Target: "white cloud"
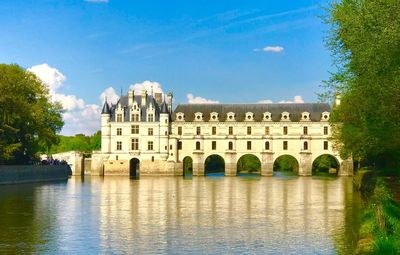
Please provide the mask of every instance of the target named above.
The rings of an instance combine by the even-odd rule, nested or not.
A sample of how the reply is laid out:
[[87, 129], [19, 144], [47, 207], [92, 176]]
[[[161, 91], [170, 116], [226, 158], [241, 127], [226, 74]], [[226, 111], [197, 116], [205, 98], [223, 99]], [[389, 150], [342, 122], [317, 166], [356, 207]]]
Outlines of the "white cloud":
[[66, 79], [66, 78], [60, 71], [55, 68], [51, 67], [46, 63], [42, 64], [33, 66], [27, 70], [33, 73], [47, 85], [51, 93], [56, 91], [56, 90], [62, 86]]
[[141, 91], [144, 89], [146, 89], [148, 94], [151, 94], [151, 92], [156, 93], [160, 93], [164, 94], [164, 93], [161, 87], [160, 83], [156, 82], [148, 81], [144, 81], [141, 83], [136, 83], [131, 85], [129, 89], [134, 90], [134, 94], [137, 95], [141, 95]]
[[295, 95], [293, 101], [291, 100], [286, 100], [288, 101], [283, 100], [278, 103], [304, 103], [304, 101], [300, 95], [296, 95], [296, 97]]
[[114, 104], [118, 102], [119, 97], [113, 87], [108, 87], [100, 94], [99, 98], [100, 102], [104, 103], [104, 101], [106, 98], [108, 103], [112, 103]]
[[85, 0], [85, 2], [94, 3], [107, 3], [110, 1], [108, 0]]
[[284, 49], [282, 46], [267, 46], [261, 49], [254, 49], [254, 51], [262, 51], [266, 52], [281, 53], [285, 50]]
[[189, 93], [190, 94], [187, 94], [188, 103], [191, 104], [218, 104], [219, 102], [219, 101], [207, 99], [197, 96], [196, 98], [193, 94]]
[[271, 100], [267, 99], [265, 100], [261, 100], [256, 103], [263, 104], [270, 104], [274, 102]]
[[[79, 133], [87, 134], [88, 135], [92, 134], [100, 129], [100, 114], [101, 110], [99, 105], [93, 104], [86, 104], [84, 100], [74, 95], [69, 95], [63, 94], [58, 91], [64, 84], [67, 77], [54, 67], [51, 67], [47, 64], [40, 64], [27, 69], [35, 74], [48, 86], [52, 101], [56, 101], [61, 103], [65, 111], [63, 114], [63, 119], [65, 123], [61, 133], [65, 135], [73, 135]], [[106, 90], [102, 93], [107, 93], [111, 94], [110, 90]]]

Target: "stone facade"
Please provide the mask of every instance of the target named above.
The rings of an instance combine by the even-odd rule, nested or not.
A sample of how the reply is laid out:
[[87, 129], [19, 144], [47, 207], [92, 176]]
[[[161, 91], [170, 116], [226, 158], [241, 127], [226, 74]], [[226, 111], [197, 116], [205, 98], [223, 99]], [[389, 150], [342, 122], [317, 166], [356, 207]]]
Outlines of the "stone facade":
[[[240, 104], [178, 105], [172, 112], [172, 94], [168, 93], [168, 103], [159, 95], [148, 95], [145, 90], [139, 95], [134, 95], [133, 91], [129, 91], [128, 95], [121, 98], [116, 105], [110, 105], [105, 101], [101, 117], [102, 145], [101, 151], [92, 153], [91, 168], [92, 174], [109, 175], [183, 175], [183, 161], [187, 156], [192, 159], [193, 175], [205, 175], [205, 160], [211, 155], [218, 155], [223, 158], [225, 165], [225, 176], [235, 176], [237, 172], [237, 164], [240, 158], [248, 153], [257, 157], [261, 163], [261, 176], [273, 176], [273, 164], [277, 158], [283, 155], [289, 155], [294, 157], [298, 163], [298, 174], [302, 176], [310, 176], [312, 172], [312, 163], [318, 157], [325, 154], [332, 155], [337, 161], [339, 165], [339, 175], [350, 176], [353, 172], [351, 159], [341, 159], [333, 147], [329, 139], [330, 134], [329, 117], [331, 110], [331, 105], [318, 103], [308, 104]], [[336, 105], [341, 102], [337, 100]]]

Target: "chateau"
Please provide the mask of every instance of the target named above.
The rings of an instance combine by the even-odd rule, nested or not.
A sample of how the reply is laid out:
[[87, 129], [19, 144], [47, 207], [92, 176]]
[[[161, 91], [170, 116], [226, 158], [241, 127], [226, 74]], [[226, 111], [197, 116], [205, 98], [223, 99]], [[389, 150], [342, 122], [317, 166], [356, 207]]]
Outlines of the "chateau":
[[[102, 109], [101, 117], [102, 151], [93, 154], [91, 164], [92, 172], [97, 172], [101, 175], [125, 175], [135, 177], [139, 175], [184, 175], [184, 162], [189, 161], [191, 173], [198, 176], [205, 174], [205, 160], [212, 155], [218, 155], [223, 159], [225, 176], [233, 176], [237, 175], [237, 162], [244, 155], [250, 154], [256, 156], [261, 164], [261, 176], [272, 176], [274, 161], [283, 154], [293, 156], [298, 164], [298, 175], [303, 176], [311, 176], [313, 160], [324, 154], [332, 155], [338, 163], [338, 175], [343, 176], [353, 175], [353, 163], [351, 159], [343, 159], [335, 152], [329, 139], [331, 130], [328, 122], [332, 108], [330, 104], [318, 103], [239, 104], [180, 104], [173, 110], [173, 96], [170, 92], [165, 99], [161, 93], [148, 94], [144, 89], [139, 96], [130, 90], [126, 96], [122, 96], [116, 104], [110, 104], [106, 101]], [[339, 96], [334, 104], [340, 104]]]

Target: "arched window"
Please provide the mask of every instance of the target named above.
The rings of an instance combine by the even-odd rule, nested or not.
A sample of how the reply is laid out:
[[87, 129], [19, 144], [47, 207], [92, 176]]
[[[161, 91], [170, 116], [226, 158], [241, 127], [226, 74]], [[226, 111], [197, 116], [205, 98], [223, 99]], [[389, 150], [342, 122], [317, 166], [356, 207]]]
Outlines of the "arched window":
[[269, 150], [270, 149], [270, 145], [269, 141], [266, 141], [265, 144], [265, 150]]
[[231, 142], [228, 143], [228, 148], [229, 150], [233, 150], [233, 143]]
[[303, 146], [304, 150], [308, 150], [308, 142], [304, 142]]
[[198, 140], [196, 143], [196, 150], [200, 150], [200, 143]]

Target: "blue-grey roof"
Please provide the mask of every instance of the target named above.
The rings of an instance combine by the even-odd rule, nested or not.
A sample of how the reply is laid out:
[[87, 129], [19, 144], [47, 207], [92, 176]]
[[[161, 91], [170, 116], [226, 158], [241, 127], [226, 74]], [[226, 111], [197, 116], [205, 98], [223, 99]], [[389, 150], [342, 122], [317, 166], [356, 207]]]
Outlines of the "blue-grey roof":
[[107, 102], [105, 102], [103, 106], [101, 114], [109, 114], [110, 112], [110, 108]]
[[[141, 112], [140, 121], [146, 121], [147, 109], [151, 103], [152, 104], [153, 104], [155, 111], [154, 121], [159, 121], [160, 109], [160, 108], [153, 96], [149, 95], [147, 96], [146, 105], [142, 105], [141, 95], [135, 95], [134, 98], [134, 102], [138, 102], [137, 103], [140, 108]], [[114, 103], [111, 107], [110, 112], [110, 117], [111, 121], [116, 121], [115, 111], [119, 103], [120, 104], [124, 110], [124, 120], [125, 122], [129, 122], [131, 111], [131, 110], [128, 106], [128, 96], [122, 96], [114, 106]]]
[[311, 121], [320, 121], [322, 112], [331, 112], [331, 106], [326, 103], [278, 103], [274, 104], [180, 104], [175, 109], [172, 116], [173, 122], [176, 118], [176, 113], [181, 112], [185, 114], [185, 121], [190, 122], [194, 120], [194, 115], [197, 111], [203, 113], [204, 121], [209, 121], [210, 117], [210, 113], [215, 112], [219, 113], [219, 121], [225, 121], [227, 117], [227, 113], [232, 112], [236, 114], [236, 121], [244, 121], [247, 112], [251, 112], [255, 115], [254, 118], [255, 121], [262, 121], [264, 112], [270, 112], [272, 116], [271, 117], [273, 121], [280, 121], [282, 112], [289, 112], [291, 121], [299, 121], [303, 112], [309, 112]]

